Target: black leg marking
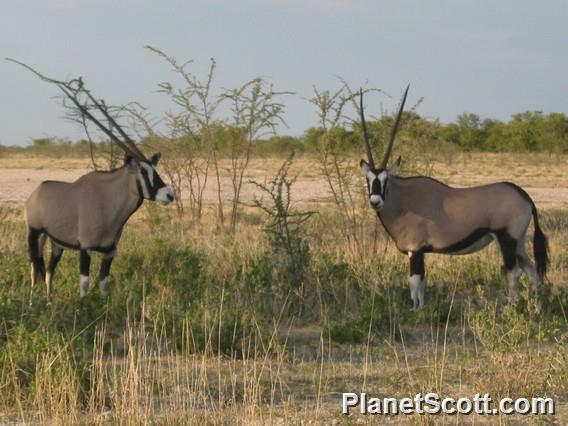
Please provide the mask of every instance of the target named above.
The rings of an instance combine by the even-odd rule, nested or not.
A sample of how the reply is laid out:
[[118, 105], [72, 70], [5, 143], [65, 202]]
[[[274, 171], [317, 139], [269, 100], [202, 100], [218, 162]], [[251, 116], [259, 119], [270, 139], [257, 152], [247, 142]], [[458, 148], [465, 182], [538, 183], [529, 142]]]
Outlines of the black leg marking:
[[411, 254], [410, 261], [410, 275], [419, 275], [423, 278], [425, 274], [424, 257], [424, 252], [416, 252]]
[[504, 264], [506, 271], [510, 271], [514, 269], [517, 265], [517, 240], [511, 237], [507, 232], [503, 231], [498, 233], [497, 237], [502, 254]]
[[63, 251], [62, 249], [52, 248], [52, 250], [49, 263], [48, 266], [48, 270], [47, 268], [48, 273], [53, 274], [61, 258]]
[[38, 274], [43, 280], [45, 277], [45, 264], [43, 258], [42, 248], [40, 242], [40, 238], [43, 232], [29, 227], [28, 239], [28, 243], [29, 257], [33, 268], [33, 272], [37, 278]]
[[100, 290], [103, 295], [108, 295], [108, 289], [110, 278], [110, 270], [112, 262], [114, 258], [114, 254], [110, 254], [112, 255], [107, 255], [103, 258], [100, 269], [99, 278], [100, 279], [99, 286]]
[[410, 259], [410, 273], [409, 282], [411, 297], [413, 304], [413, 311], [423, 307], [425, 298], [425, 288], [426, 284], [425, 277], [424, 252], [421, 251], [409, 253]]
[[48, 301], [50, 300], [52, 291], [52, 284], [55, 270], [61, 258], [63, 251], [63, 249], [57, 246], [52, 242], [51, 249], [51, 255], [46, 274], [46, 280], [45, 278], [46, 286], [46, 293]]
[[105, 256], [102, 261], [101, 264], [99, 276], [100, 280], [102, 280], [109, 276], [110, 272], [111, 265], [114, 258], [114, 256], [108, 256], [110, 257]]
[[84, 276], [89, 276], [91, 258], [89, 254], [86, 250], [81, 250], [80, 253], [80, 274]]
[[509, 303], [515, 304], [518, 300], [517, 281], [519, 270], [517, 256], [517, 251], [518, 241], [510, 236], [505, 230], [497, 234], [497, 237], [502, 253], [507, 282], [509, 289]]
[[41, 239], [42, 231], [30, 227], [28, 230], [28, 246], [29, 258], [31, 266], [31, 278], [30, 293], [29, 304], [32, 305], [32, 299], [34, 288], [39, 275], [43, 280], [45, 277], [45, 265], [42, 254], [42, 248]]
[[81, 250], [80, 253], [80, 295], [82, 299], [85, 296], [88, 289], [89, 279], [89, 275], [91, 259], [90, 254], [85, 250]]

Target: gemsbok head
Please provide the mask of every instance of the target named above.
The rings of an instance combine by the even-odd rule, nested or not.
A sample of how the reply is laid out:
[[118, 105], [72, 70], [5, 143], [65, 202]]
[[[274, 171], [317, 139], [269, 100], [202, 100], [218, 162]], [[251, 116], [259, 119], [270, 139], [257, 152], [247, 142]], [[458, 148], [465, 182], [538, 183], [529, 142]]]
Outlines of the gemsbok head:
[[[173, 191], [164, 183], [156, 169], [160, 156], [156, 154], [148, 159], [111, 115], [102, 101], [96, 99], [84, 87], [81, 79], [63, 82], [47, 78], [32, 70], [44, 80], [56, 84], [71, 101], [80, 117], [92, 122], [118, 146], [125, 152], [124, 166], [110, 171], [94, 171], [82, 176], [74, 182], [43, 181], [30, 196], [25, 205], [28, 233], [29, 254], [31, 266], [31, 293], [39, 276], [46, 283], [47, 300], [50, 300], [54, 273], [64, 249], [80, 250], [80, 297], [85, 297], [89, 286], [89, 275], [92, 252], [103, 253], [99, 276], [101, 293], [107, 294], [110, 278], [110, 268], [125, 224], [132, 214], [140, 207], [144, 200], [156, 201], [165, 205], [174, 201]], [[43, 250], [46, 239], [51, 241], [51, 256], [46, 269], [43, 257]], [[110, 124], [106, 127], [96, 115], [97, 112]], [[81, 102], [79, 96], [86, 97], [88, 104]]]
[[[400, 161], [400, 156], [392, 166], [387, 166], [401, 118], [408, 91], [408, 86], [402, 100], [385, 154], [379, 167], [375, 166], [369, 141], [363, 109], [363, 92], [360, 93], [360, 106], [361, 122], [368, 159], [360, 162], [361, 169], [367, 181], [370, 207], [375, 210], [383, 226], [400, 251], [408, 255], [410, 263], [409, 287], [414, 311], [424, 306], [426, 281], [424, 259], [425, 253], [437, 253], [455, 255], [469, 254], [480, 250], [494, 240], [498, 242], [502, 255], [509, 292], [509, 301], [514, 304], [518, 299], [517, 280], [522, 270], [531, 278], [534, 291], [545, 277], [549, 260], [547, 239], [540, 227], [538, 214], [535, 204], [525, 190], [511, 182], [502, 182], [467, 188], [453, 188], [427, 176], [400, 177], [396, 174]], [[526, 252], [525, 241], [531, 217], [534, 223], [533, 251], [536, 262], [536, 269]]]

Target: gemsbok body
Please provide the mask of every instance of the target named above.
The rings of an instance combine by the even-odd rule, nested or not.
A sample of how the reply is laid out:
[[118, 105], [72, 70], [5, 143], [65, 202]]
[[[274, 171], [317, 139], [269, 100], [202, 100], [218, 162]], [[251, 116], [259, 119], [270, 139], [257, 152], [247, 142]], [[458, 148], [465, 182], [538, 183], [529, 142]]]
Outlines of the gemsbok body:
[[[368, 184], [370, 205], [376, 212], [387, 232], [401, 252], [408, 255], [410, 262], [410, 272], [409, 283], [413, 309], [419, 309], [424, 305], [426, 281], [424, 259], [425, 253], [437, 253], [455, 255], [469, 254], [481, 250], [494, 240], [498, 242], [502, 254], [507, 283], [509, 288], [509, 299], [512, 304], [517, 301], [517, 280], [522, 270], [529, 276], [535, 291], [546, 274], [548, 263], [548, 248], [547, 239], [540, 227], [537, 209], [529, 195], [520, 187], [508, 181], [467, 188], [453, 188], [427, 176], [401, 177], [396, 175], [401, 157], [388, 169], [387, 164], [399, 124], [407, 93], [407, 87], [391, 136], [390, 142], [380, 167], [375, 168], [368, 139], [363, 111], [362, 94], [360, 108], [363, 131], [369, 161], [361, 160], [360, 165]], [[531, 218], [534, 224], [533, 245], [536, 269], [526, 252], [525, 242]]]
[[[45, 181], [31, 194], [25, 205], [28, 230], [28, 240], [31, 265], [32, 290], [39, 275], [45, 279], [48, 300], [51, 296], [53, 276], [64, 249], [80, 250], [80, 296], [84, 297], [88, 289], [91, 255], [92, 251], [104, 253], [99, 276], [101, 293], [107, 294], [111, 264], [125, 224], [129, 218], [140, 206], [145, 199], [167, 204], [173, 200], [173, 192], [164, 183], [156, 171], [159, 155], [155, 155], [149, 160], [136, 161], [133, 157], [127, 157], [124, 166], [108, 172], [96, 171], [87, 174], [72, 183], [52, 181]], [[43, 258], [43, 246], [47, 236], [51, 242], [51, 256], [46, 270]]]
[[[172, 202], [174, 198], [173, 192], [163, 181], [155, 169], [161, 156], [157, 154], [148, 160], [133, 141], [110, 114], [104, 102], [93, 97], [80, 78], [69, 81], [60, 81], [45, 77], [27, 65], [11, 60], [32, 71], [43, 80], [57, 85], [74, 106], [71, 117], [80, 122], [86, 127], [86, 120], [93, 123], [126, 154], [124, 167], [109, 171], [94, 171], [83, 176], [71, 183], [52, 181], [45, 181], [30, 195], [25, 206], [28, 229], [28, 240], [31, 269], [31, 286], [30, 303], [38, 276], [45, 280], [48, 302], [51, 296], [54, 272], [65, 248], [80, 250], [80, 296], [84, 297], [88, 291], [91, 255], [94, 251], [104, 254], [100, 269], [100, 289], [103, 294], [107, 294], [110, 277], [110, 269], [125, 223], [146, 199], [165, 204]], [[46, 239], [51, 241], [51, 256], [46, 270], [43, 258], [43, 250]], [[101, 123], [109, 122], [108, 127]]]

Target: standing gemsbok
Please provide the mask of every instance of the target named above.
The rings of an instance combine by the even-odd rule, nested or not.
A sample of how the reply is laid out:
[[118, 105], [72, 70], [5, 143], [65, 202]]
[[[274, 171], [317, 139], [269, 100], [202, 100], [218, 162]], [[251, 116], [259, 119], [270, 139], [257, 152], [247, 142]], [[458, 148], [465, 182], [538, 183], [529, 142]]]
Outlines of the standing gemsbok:
[[[174, 197], [171, 189], [165, 185], [155, 169], [160, 157], [159, 153], [147, 159], [132, 140], [108, 112], [105, 104], [96, 99], [84, 88], [81, 79], [63, 82], [45, 78], [36, 72], [45, 80], [56, 84], [72, 102], [82, 118], [90, 120], [118, 146], [125, 152], [125, 163], [122, 167], [109, 171], [94, 171], [83, 176], [71, 183], [52, 181], [45, 181], [30, 195], [25, 206], [27, 220], [32, 292], [39, 275], [45, 280], [48, 301], [50, 299], [54, 272], [64, 249], [80, 250], [80, 296], [84, 297], [88, 289], [91, 252], [101, 252], [103, 256], [99, 275], [101, 293], [106, 294], [108, 290], [110, 267], [126, 221], [140, 206], [145, 199], [167, 204], [173, 201]], [[51, 256], [46, 270], [43, 258], [43, 247], [47, 237], [51, 242]], [[96, 110], [111, 124], [106, 128], [95, 115]], [[79, 95], [88, 97], [88, 106], [79, 101]], [[115, 129], [122, 138], [115, 134]]]
[[[361, 160], [360, 165], [367, 180], [370, 205], [376, 212], [387, 232], [401, 252], [408, 255], [410, 260], [410, 272], [409, 285], [414, 310], [423, 307], [426, 282], [423, 256], [427, 253], [440, 253], [454, 255], [468, 254], [480, 250], [496, 239], [502, 254], [509, 291], [509, 302], [517, 302], [517, 280], [521, 269], [531, 278], [534, 291], [545, 276], [548, 264], [548, 240], [540, 228], [537, 210], [530, 196], [520, 187], [508, 181], [467, 188], [453, 188], [427, 176], [401, 177], [396, 175], [401, 157], [388, 169], [387, 164], [399, 125], [409, 87], [406, 88], [382, 163], [377, 169], [374, 164], [364, 117], [362, 91], [360, 95], [360, 114], [368, 161]], [[525, 239], [532, 216], [534, 224], [534, 235], [533, 242], [536, 270], [525, 249]]]

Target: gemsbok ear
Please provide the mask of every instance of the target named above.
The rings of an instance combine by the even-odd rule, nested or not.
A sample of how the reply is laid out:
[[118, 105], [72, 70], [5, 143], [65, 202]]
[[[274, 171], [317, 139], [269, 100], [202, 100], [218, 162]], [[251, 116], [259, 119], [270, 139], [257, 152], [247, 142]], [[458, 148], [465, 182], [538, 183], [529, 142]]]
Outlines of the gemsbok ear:
[[150, 161], [153, 166], [156, 166], [158, 163], [161, 157], [161, 155], [160, 153], [156, 153], [151, 157]]
[[364, 175], [368, 175], [366, 174], [370, 171], [370, 167], [369, 165], [366, 161], [362, 159], [360, 162], [360, 166], [362, 170]]
[[394, 175], [396, 174], [401, 162], [401, 157], [400, 155], [397, 159], [391, 166], [388, 170], [388, 174], [390, 175]]
[[128, 168], [132, 168], [135, 164], [134, 158], [132, 155], [126, 154], [125, 153], [124, 160], [124, 165], [128, 167]]

